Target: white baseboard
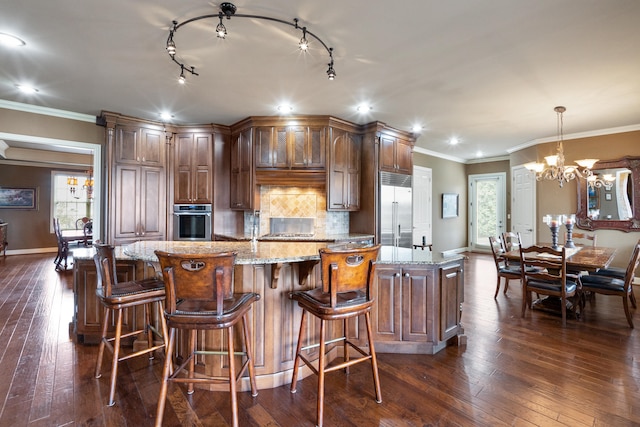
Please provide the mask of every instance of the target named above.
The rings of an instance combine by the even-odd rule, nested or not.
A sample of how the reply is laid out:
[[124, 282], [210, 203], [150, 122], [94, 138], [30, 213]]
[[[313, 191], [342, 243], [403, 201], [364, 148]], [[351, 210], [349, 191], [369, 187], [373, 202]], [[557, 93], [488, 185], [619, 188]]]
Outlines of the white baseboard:
[[50, 253], [57, 253], [58, 249], [57, 247], [49, 247], [47, 248], [41, 248], [21, 249], [17, 249], [13, 250], [7, 249], [6, 255], [25, 255], [29, 254]]
[[467, 246], [462, 248], [459, 248], [441, 252], [441, 255], [446, 258], [447, 257], [453, 256], [460, 253], [467, 252], [468, 250]]

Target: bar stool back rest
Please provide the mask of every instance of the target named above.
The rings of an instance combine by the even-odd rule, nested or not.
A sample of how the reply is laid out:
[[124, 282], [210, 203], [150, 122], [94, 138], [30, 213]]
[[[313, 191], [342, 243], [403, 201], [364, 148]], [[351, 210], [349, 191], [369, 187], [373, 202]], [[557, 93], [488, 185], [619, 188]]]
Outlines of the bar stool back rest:
[[[102, 334], [98, 351], [95, 374], [96, 379], [101, 377], [101, 368], [105, 347], [113, 354], [111, 370], [110, 389], [108, 405], [114, 406], [118, 363], [131, 358], [147, 354], [151, 361], [154, 357], [154, 351], [165, 348], [167, 341], [167, 330], [163, 315], [159, 319], [162, 332], [157, 331], [151, 317], [154, 304], [159, 314], [163, 311], [162, 307], [165, 297], [165, 291], [163, 282], [155, 278], [122, 282], [117, 282], [116, 265], [113, 245], [95, 243], [94, 246], [96, 250], [94, 257], [97, 272], [98, 282], [96, 294], [104, 308]], [[132, 307], [138, 307], [144, 311], [144, 325], [138, 329], [127, 332], [122, 331], [124, 310]], [[136, 336], [143, 333], [147, 336], [147, 347], [142, 349], [125, 354], [121, 354], [121, 339]], [[115, 315], [115, 332], [113, 337], [108, 336], [111, 312]], [[154, 335], [162, 341], [158, 344], [154, 344]]]
[[[316, 425], [322, 427], [324, 414], [324, 383], [325, 373], [343, 369], [348, 374], [349, 366], [360, 362], [371, 361], [376, 403], [382, 402], [379, 380], [378, 370], [370, 319], [370, 312], [374, 301], [371, 294], [375, 271], [375, 262], [378, 257], [380, 245], [368, 247], [342, 250], [325, 248], [320, 249], [322, 286], [308, 291], [295, 291], [290, 294], [290, 298], [296, 300], [302, 309], [302, 313], [291, 386], [291, 392], [295, 394], [300, 361], [304, 362], [314, 374], [318, 375], [318, 384]], [[343, 362], [325, 366], [326, 347], [325, 322], [334, 320], [343, 320], [343, 337], [331, 342], [343, 341]], [[350, 340], [347, 336], [348, 327], [347, 319], [364, 315], [367, 333], [368, 351]], [[302, 347], [307, 312], [320, 319], [319, 344], [312, 344]], [[317, 362], [311, 360], [303, 352], [313, 349], [319, 346], [319, 357]], [[350, 348], [360, 353], [359, 357], [351, 359], [349, 352]]]
[[[260, 299], [260, 295], [253, 293], [233, 293], [235, 252], [208, 254], [174, 254], [161, 251], [154, 251], [161, 265], [166, 286], [166, 302], [165, 315], [169, 332], [169, 338], [156, 417], [156, 426], [162, 425], [169, 382], [180, 382], [188, 384], [187, 392], [191, 395], [194, 391], [194, 384], [214, 384], [229, 383], [232, 418], [233, 427], [239, 426], [236, 390], [238, 381], [248, 368], [252, 397], [257, 395], [251, 337], [249, 329], [248, 314], [252, 304]], [[200, 375], [195, 376], [195, 359], [198, 355], [215, 354], [226, 353], [228, 366], [228, 378]], [[197, 330], [226, 329], [226, 351], [196, 350]], [[188, 353], [183, 359], [181, 365], [172, 372], [171, 362], [175, 344], [176, 330], [188, 330]], [[241, 353], [234, 349], [234, 341], [233, 326], [239, 322], [242, 326], [242, 334], [245, 350]], [[239, 353], [246, 358], [236, 374], [235, 357]], [[181, 376], [186, 371], [187, 377]]]

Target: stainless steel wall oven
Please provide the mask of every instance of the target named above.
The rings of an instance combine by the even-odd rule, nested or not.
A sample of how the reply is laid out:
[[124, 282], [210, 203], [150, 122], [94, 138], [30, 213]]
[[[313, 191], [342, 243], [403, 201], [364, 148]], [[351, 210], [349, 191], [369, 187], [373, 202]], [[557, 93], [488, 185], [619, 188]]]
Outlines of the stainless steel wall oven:
[[212, 204], [176, 204], [174, 207], [173, 217], [174, 215], [173, 230], [173, 240], [211, 241], [212, 236], [211, 232], [212, 220]]

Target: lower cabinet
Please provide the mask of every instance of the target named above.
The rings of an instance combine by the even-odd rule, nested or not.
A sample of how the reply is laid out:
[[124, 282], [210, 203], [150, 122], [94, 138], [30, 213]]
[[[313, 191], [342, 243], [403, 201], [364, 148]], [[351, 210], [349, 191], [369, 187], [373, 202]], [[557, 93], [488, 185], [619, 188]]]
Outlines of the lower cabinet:
[[378, 264], [372, 293], [376, 299], [372, 312], [372, 331], [377, 351], [384, 352], [433, 354], [445, 347], [450, 339], [464, 334], [460, 323], [463, 298], [463, 259], [443, 264]]

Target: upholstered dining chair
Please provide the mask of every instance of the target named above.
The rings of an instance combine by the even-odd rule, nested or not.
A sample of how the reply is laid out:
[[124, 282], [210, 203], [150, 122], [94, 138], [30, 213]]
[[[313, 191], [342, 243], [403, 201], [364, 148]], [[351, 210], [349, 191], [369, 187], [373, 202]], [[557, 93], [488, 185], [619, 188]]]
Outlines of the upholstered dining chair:
[[[162, 314], [162, 305], [165, 299], [165, 289], [163, 281], [153, 278], [119, 282], [117, 278], [114, 246], [95, 242], [96, 253], [94, 259], [98, 275], [98, 285], [96, 289], [96, 295], [104, 308], [102, 332], [98, 353], [95, 372], [95, 378], [101, 378], [101, 369], [105, 347], [113, 354], [112, 360], [108, 406], [113, 406], [115, 401], [116, 382], [119, 362], [147, 354], [150, 360], [154, 359], [154, 353], [166, 347], [167, 329], [163, 316], [159, 316], [162, 333], [156, 329], [152, 319], [153, 306], [156, 306], [157, 312]], [[135, 307], [144, 310], [144, 324], [134, 330], [127, 332], [123, 332], [123, 318], [126, 311]], [[145, 333], [147, 339], [146, 348], [124, 354], [121, 347], [123, 339]], [[115, 332], [113, 336], [109, 336], [110, 316], [113, 312], [115, 316]], [[158, 339], [158, 345], [154, 339]]]
[[489, 240], [497, 272], [497, 279], [496, 290], [493, 298], [496, 299], [500, 289], [501, 279], [504, 279], [505, 284], [503, 293], [506, 295], [508, 290], [510, 280], [521, 280], [521, 271], [519, 265], [509, 265], [503, 255], [502, 243], [499, 241], [499, 237], [489, 236]]
[[[372, 335], [370, 312], [374, 302], [371, 292], [374, 278], [376, 260], [380, 249], [380, 245], [360, 248], [336, 249], [320, 248], [322, 286], [311, 290], [291, 292], [290, 296], [302, 309], [302, 314], [291, 384], [291, 393], [295, 393], [298, 373], [301, 360], [318, 378], [316, 426], [323, 426], [325, 393], [324, 384], [325, 374], [342, 369], [348, 374], [350, 365], [370, 361], [373, 375], [376, 403], [382, 402], [376, 355]], [[329, 342], [343, 342], [343, 361], [326, 367], [326, 325], [327, 321], [342, 321], [342, 337]], [[352, 342], [347, 336], [347, 319], [359, 317], [364, 316], [368, 342], [368, 351]], [[308, 313], [320, 320], [319, 337], [319, 344], [308, 344], [303, 347], [303, 341]], [[305, 352], [319, 347], [317, 363], [312, 361]], [[350, 359], [350, 348], [361, 354], [356, 358]]]
[[[253, 354], [248, 315], [253, 303], [260, 299], [260, 295], [252, 292], [242, 293], [234, 293], [234, 267], [236, 256], [235, 252], [207, 254], [183, 254], [155, 251], [161, 266], [166, 287], [166, 298], [165, 315], [169, 332], [165, 363], [162, 375], [162, 382], [157, 407], [156, 426], [162, 425], [169, 382], [186, 383], [188, 395], [194, 393], [194, 384], [216, 384], [225, 383], [229, 385], [232, 420], [233, 427], [238, 427], [237, 383], [248, 368], [249, 379], [252, 396], [257, 396]], [[208, 355], [225, 355], [228, 377], [217, 377], [195, 372], [195, 359]], [[214, 351], [197, 347], [197, 332], [213, 330], [226, 330], [226, 350]], [[172, 372], [172, 360], [176, 343], [176, 332], [179, 330], [185, 331], [188, 338], [187, 354], [183, 356], [181, 364]], [[234, 325], [241, 323], [244, 351], [235, 350]], [[240, 368], [236, 371], [236, 357], [245, 358]]]
[[534, 245], [526, 248], [520, 247], [520, 260], [522, 268], [521, 273], [523, 290], [522, 301], [522, 317], [524, 317], [527, 307], [532, 308], [531, 292], [560, 299], [560, 306], [562, 318], [562, 325], [566, 327], [567, 309], [567, 303], [571, 297], [574, 307], [581, 305], [580, 290], [580, 284], [577, 278], [567, 274], [566, 261], [566, 247], [556, 251], [550, 247]]
[[634, 329], [633, 321], [628, 302], [630, 300], [634, 309], [637, 308], [637, 304], [632, 285], [635, 277], [635, 272], [640, 262], [640, 239], [635, 245], [628, 265], [625, 271], [624, 277], [621, 278], [615, 275], [607, 275], [600, 273], [586, 275], [581, 277], [583, 290], [599, 294], [622, 296], [624, 310], [629, 326]]

